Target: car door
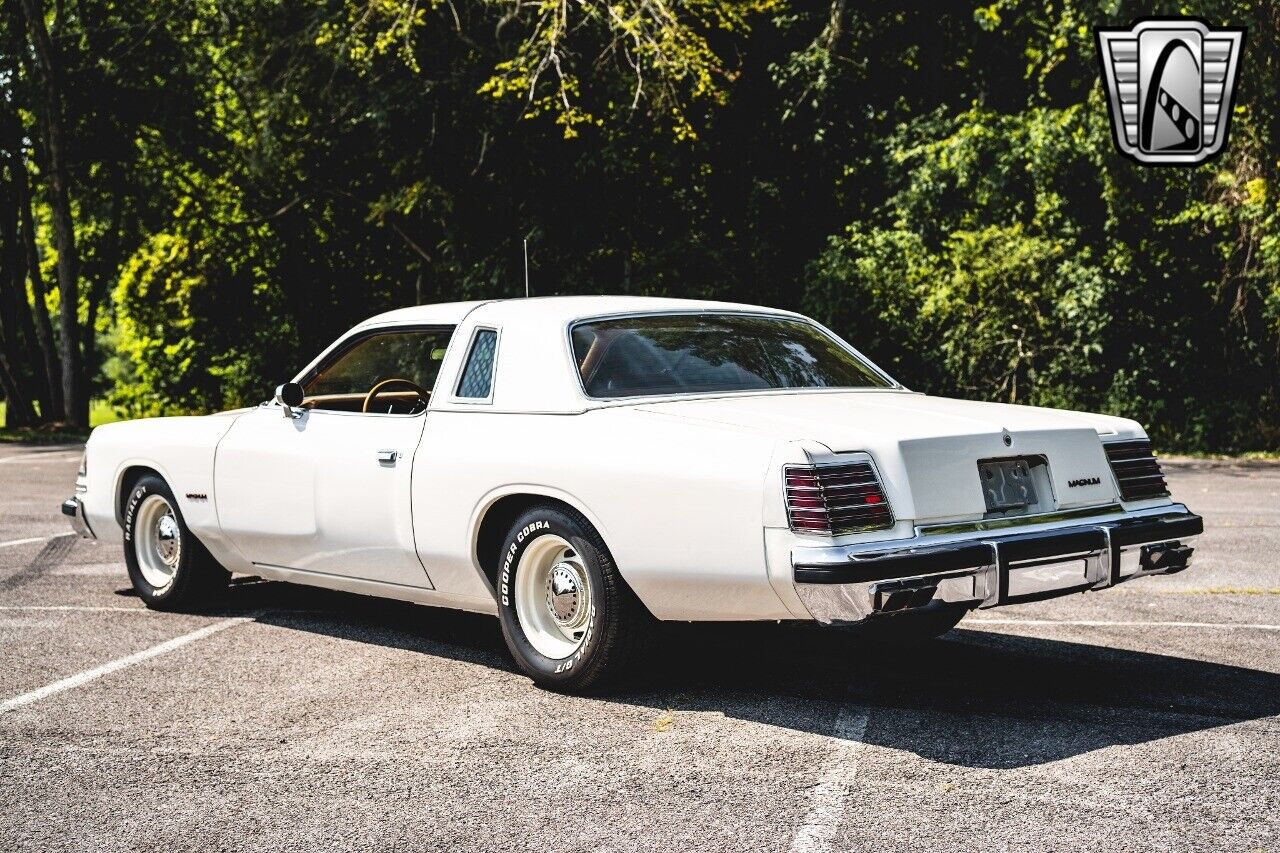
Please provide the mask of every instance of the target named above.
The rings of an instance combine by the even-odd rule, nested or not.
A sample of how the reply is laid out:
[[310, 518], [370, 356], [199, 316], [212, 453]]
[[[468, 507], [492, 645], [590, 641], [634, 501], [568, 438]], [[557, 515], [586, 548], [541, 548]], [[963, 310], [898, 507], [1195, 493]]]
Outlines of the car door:
[[[411, 489], [415, 453], [424, 429], [427, 402], [452, 330], [439, 328], [396, 328], [355, 335], [337, 347], [302, 379], [304, 404], [291, 415], [279, 405], [267, 405], [241, 416], [219, 444], [215, 460], [215, 498], [220, 526], [248, 560], [256, 564], [430, 588], [430, 580], [416, 552], [412, 520]], [[388, 391], [369, 395], [381, 386]]]

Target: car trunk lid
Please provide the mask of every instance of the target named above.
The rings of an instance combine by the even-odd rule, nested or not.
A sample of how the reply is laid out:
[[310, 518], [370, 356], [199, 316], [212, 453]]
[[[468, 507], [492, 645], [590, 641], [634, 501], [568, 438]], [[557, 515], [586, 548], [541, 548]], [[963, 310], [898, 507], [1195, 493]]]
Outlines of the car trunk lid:
[[[927, 523], [1040, 512], [1114, 503], [1119, 499], [1100, 440], [1100, 432], [1116, 434], [1105, 417], [1031, 407], [947, 399], [900, 391], [808, 391], [644, 403], [642, 409], [663, 414], [701, 419], [770, 433], [782, 440], [812, 440], [836, 453], [867, 451], [874, 457], [896, 517]], [[996, 496], [995, 507], [1006, 506], [1002, 512], [994, 508], [983, 478], [1002, 474], [1001, 465], [979, 470], [980, 463], [1024, 458], [1039, 487], [1035, 505], [1009, 508]]]

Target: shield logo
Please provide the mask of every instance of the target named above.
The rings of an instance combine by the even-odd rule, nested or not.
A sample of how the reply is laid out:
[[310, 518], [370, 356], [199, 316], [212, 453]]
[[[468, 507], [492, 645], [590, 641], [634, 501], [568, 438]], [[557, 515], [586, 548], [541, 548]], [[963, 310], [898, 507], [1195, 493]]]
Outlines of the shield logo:
[[1232, 101], [1246, 29], [1242, 28], [1211, 28], [1200, 19], [1184, 18], [1142, 19], [1129, 28], [1094, 28], [1109, 103], [1114, 140], [1121, 153], [1143, 164], [1197, 165], [1219, 154], [1226, 145], [1232, 111]]

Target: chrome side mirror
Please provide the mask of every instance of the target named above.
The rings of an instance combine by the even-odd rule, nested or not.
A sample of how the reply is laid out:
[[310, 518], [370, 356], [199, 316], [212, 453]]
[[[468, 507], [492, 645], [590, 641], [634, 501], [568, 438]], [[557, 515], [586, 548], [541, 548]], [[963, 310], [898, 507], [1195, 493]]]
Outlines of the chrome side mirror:
[[305, 398], [304, 390], [300, 384], [293, 382], [287, 382], [278, 386], [275, 391], [275, 400], [281, 407], [286, 418], [301, 418], [304, 412], [301, 408]]

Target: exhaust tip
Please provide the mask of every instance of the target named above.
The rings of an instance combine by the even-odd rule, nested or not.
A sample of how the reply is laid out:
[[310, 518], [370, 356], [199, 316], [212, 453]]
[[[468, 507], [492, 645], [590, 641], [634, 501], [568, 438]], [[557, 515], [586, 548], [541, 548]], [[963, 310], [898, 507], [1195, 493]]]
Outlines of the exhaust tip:
[[1143, 571], [1152, 572], [1162, 572], [1168, 574], [1176, 573], [1188, 568], [1194, 548], [1177, 542], [1143, 546], [1140, 558], [1140, 567]]
[[878, 586], [875, 591], [874, 600], [874, 612], [887, 613], [921, 607], [931, 602], [937, 590], [937, 584], [895, 584], [887, 586]]
[[932, 600], [937, 588], [936, 586], [926, 586], [914, 590], [908, 606], [912, 608], [924, 606]]

